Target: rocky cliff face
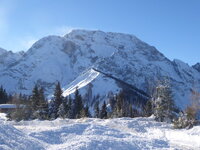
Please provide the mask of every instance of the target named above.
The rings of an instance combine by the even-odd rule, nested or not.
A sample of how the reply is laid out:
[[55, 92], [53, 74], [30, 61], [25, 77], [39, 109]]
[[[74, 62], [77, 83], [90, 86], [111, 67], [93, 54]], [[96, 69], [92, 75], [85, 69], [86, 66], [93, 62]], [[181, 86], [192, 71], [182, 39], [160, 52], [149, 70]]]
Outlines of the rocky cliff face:
[[[73, 92], [76, 87], [80, 88], [83, 93], [90, 87], [93, 92], [90, 97], [92, 97], [98, 94], [105, 99], [107, 94], [111, 92], [117, 93], [122, 87], [115, 79], [119, 79], [124, 82], [144, 91], [150, 93], [150, 89], [155, 86], [156, 82], [161, 79], [166, 78], [170, 79], [175, 98], [177, 103], [180, 107], [184, 107], [187, 103], [190, 97], [190, 93], [193, 88], [200, 90], [200, 72], [183, 62], [179, 60], [171, 61], [168, 59], [154, 47], [149, 45], [132, 35], [118, 33], [114, 33], [98, 31], [75, 30], [63, 37], [55, 36], [50, 36], [43, 38], [35, 43], [20, 59], [16, 59], [14, 63], [9, 64], [4, 70], [0, 72], [0, 82], [9, 92], [15, 92], [30, 93], [34, 84], [37, 83], [45, 87], [46, 92], [50, 94], [54, 87], [54, 83], [59, 80], [62, 84], [65, 96]], [[0, 58], [2, 57], [1, 50], [0, 52]], [[109, 75], [115, 78], [110, 78]], [[101, 73], [106, 73], [106, 75]]]

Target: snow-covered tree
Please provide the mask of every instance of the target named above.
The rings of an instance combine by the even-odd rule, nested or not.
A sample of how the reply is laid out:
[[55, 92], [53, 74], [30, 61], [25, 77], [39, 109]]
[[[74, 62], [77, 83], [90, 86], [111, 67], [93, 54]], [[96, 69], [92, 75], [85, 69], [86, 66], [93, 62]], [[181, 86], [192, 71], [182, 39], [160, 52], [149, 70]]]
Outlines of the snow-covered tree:
[[58, 109], [58, 116], [61, 118], [67, 118], [68, 108], [67, 102], [64, 100], [63, 101], [60, 105]]
[[50, 115], [51, 119], [56, 119], [58, 116], [58, 111], [59, 107], [61, 104], [63, 100], [62, 91], [60, 84], [60, 83], [59, 81], [56, 85], [53, 98], [52, 102], [50, 104], [50, 108], [49, 112], [50, 110]]
[[175, 105], [173, 99], [172, 92], [169, 85], [168, 81], [163, 81], [163, 82], [159, 84], [156, 88], [156, 93], [154, 99], [154, 112], [155, 118], [157, 121], [164, 122], [170, 122], [172, 121], [175, 114], [174, 109], [175, 111]]
[[190, 100], [190, 105], [186, 107], [185, 111], [181, 112], [179, 115], [178, 119], [176, 121], [175, 119], [174, 126], [176, 128], [192, 128], [196, 123], [197, 125], [198, 120], [200, 116], [199, 117], [200, 107], [200, 93], [196, 92], [197, 91], [192, 91], [192, 98]]

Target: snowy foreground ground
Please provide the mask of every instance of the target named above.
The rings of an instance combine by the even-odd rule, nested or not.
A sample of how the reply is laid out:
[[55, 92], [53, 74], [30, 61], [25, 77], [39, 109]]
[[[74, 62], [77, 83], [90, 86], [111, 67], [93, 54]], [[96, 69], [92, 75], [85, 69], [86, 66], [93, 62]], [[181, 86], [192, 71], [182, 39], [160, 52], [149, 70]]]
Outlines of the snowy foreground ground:
[[156, 122], [151, 118], [136, 118], [132, 119], [130, 118], [110, 119], [106, 120], [96, 119], [80, 119], [74, 120], [64, 119], [66, 120], [59, 119], [52, 121], [40, 121], [36, 120], [32, 121], [10, 122], [5, 120], [4, 114], [0, 114], [0, 150], [40, 150], [44, 149], [53, 150], [64, 150], [62, 149], [71, 150], [131, 150], [166, 149], [178, 149], [182, 150], [186, 149], [191, 150], [200, 150], [200, 126], [195, 127], [189, 130], [178, 130], [172, 129], [171, 125]]

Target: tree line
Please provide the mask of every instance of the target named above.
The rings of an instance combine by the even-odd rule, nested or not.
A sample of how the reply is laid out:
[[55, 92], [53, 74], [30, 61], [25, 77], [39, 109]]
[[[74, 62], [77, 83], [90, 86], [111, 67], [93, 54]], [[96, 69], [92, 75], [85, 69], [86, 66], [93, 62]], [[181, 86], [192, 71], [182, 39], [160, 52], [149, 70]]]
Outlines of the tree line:
[[[63, 91], [62, 90], [59, 81], [55, 87], [54, 93], [52, 98], [49, 102], [45, 97], [43, 87], [39, 88], [36, 84], [33, 89], [31, 96], [26, 96], [21, 94], [16, 96], [12, 96], [12, 102], [16, 104], [17, 108], [6, 115], [11, 120], [17, 120], [15, 121], [36, 119], [45, 120], [52, 120], [58, 118], [63, 118], [76, 119], [86, 117], [91, 117], [105, 119], [109, 118], [126, 117], [134, 117], [139, 116], [139, 111], [136, 109], [134, 109], [132, 104], [124, 98], [124, 94], [123, 91], [111, 98], [110, 98], [108, 103], [104, 102], [100, 104], [99, 100], [95, 102], [94, 106], [88, 106], [83, 103], [83, 99], [77, 88], [73, 96], [69, 96], [64, 98], [62, 95]], [[108, 109], [108, 105], [110, 105], [110, 110]], [[93, 111], [92, 115], [90, 111]]]
[[0, 104], [4, 104], [8, 102], [10, 98], [6, 91], [1, 84], [0, 91]]
[[[195, 94], [197, 103], [188, 106], [185, 110], [181, 111], [175, 104], [173, 98], [173, 94], [170, 85], [166, 81], [162, 81], [156, 86], [155, 91], [150, 99], [143, 105], [139, 108], [132, 103], [131, 101], [127, 100], [124, 91], [121, 91], [117, 94], [112, 97], [106, 102], [101, 103], [97, 100], [94, 105], [89, 106], [85, 104], [83, 99], [77, 88], [75, 92], [72, 96], [64, 97], [62, 95], [63, 91], [62, 90], [59, 82], [56, 84], [53, 96], [51, 100], [49, 101], [45, 98], [44, 89], [35, 85], [32, 91], [31, 96], [20, 95], [11, 97], [13, 101], [17, 104], [17, 108], [13, 111], [7, 114], [7, 117], [11, 120], [17, 120], [15, 121], [36, 119], [43, 120], [52, 120], [58, 118], [63, 118], [76, 119], [86, 117], [91, 117], [105, 119], [109, 118], [130, 117], [148, 117], [154, 115], [155, 120], [161, 122], [168, 122], [173, 123], [175, 128], [180, 128], [191, 127], [197, 123], [198, 112], [200, 111], [200, 105], [199, 98], [197, 92]], [[0, 92], [2, 88], [1, 87]]]

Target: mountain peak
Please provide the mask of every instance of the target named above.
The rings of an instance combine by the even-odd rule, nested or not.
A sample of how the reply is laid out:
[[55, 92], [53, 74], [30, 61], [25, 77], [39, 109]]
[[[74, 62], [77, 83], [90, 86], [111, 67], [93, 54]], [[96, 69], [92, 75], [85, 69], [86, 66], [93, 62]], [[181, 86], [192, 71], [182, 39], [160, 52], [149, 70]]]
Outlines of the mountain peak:
[[192, 67], [196, 69], [196, 70], [200, 72], [200, 63], [198, 63], [192, 66]]
[[2, 48], [0, 48], [0, 55], [2, 55], [2, 54], [7, 52], [8, 51]]

